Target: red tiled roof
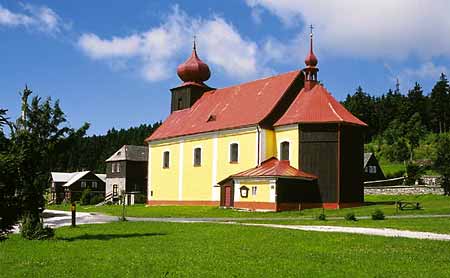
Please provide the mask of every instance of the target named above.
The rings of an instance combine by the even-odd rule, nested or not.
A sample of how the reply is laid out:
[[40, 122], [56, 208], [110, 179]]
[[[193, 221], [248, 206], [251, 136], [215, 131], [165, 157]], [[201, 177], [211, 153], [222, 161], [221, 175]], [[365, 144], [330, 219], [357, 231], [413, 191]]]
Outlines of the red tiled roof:
[[285, 113], [273, 126], [277, 126], [298, 123], [346, 123], [363, 126], [368, 126], [352, 114], [342, 105], [321, 85], [317, 84], [309, 91], [303, 88], [289, 107]]
[[[283, 74], [242, 84], [230, 87], [208, 91], [190, 108], [173, 112], [163, 123], [146, 141], [150, 141], [200, 133], [255, 125], [261, 122], [275, 107], [280, 99], [301, 72], [298, 70]], [[210, 116], [214, 116], [215, 120], [208, 121]]]
[[313, 179], [317, 179], [317, 176], [299, 170], [289, 165], [289, 161], [285, 160], [279, 160], [273, 157], [272, 158], [265, 160], [261, 165], [239, 173], [231, 176], [232, 178], [245, 177], [277, 177], [292, 178]]

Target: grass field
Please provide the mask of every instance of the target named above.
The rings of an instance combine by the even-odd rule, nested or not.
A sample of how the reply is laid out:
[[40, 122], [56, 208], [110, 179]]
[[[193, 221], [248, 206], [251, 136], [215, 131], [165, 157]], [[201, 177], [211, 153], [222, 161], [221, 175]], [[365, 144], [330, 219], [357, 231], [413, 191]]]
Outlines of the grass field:
[[[281, 218], [286, 217], [315, 217], [321, 213], [323, 209], [310, 209], [301, 211], [287, 212], [249, 212], [226, 209], [222, 209], [217, 207], [206, 207], [192, 206], [188, 207], [180, 206], [165, 206], [145, 207], [144, 204], [126, 207], [126, 215], [137, 217], [231, 217], [235, 218], [250, 217], [266, 218], [269, 217]], [[423, 208], [420, 210], [411, 210], [397, 211], [394, 204], [381, 204], [336, 210], [326, 210], [325, 212], [328, 217], [337, 216], [344, 216], [349, 212], [353, 212], [358, 216], [369, 216], [376, 209], [380, 209], [387, 215], [429, 214], [450, 214], [450, 197], [446, 196], [431, 195], [399, 196], [389, 196], [380, 195], [376, 196], [366, 196], [366, 202], [386, 202], [403, 201], [420, 202]], [[122, 212], [122, 206], [103, 206], [99, 207], [91, 206], [78, 206], [78, 211], [85, 212], [99, 212], [111, 215], [121, 216]], [[69, 210], [70, 206], [57, 205], [48, 207], [51, 209]]]
[[60, 228], [56, 230], [56, 239], [47, 241], [27, 241], [16, 235], [5, 241], [0, 243], [0, 276], [5, 277], [197, 277], [450, 277], [450, 242], [342, 234], [309, 232], [219, 224], [191, 224], [126, 222], [108, 224], [86, 225], [75, 228]]

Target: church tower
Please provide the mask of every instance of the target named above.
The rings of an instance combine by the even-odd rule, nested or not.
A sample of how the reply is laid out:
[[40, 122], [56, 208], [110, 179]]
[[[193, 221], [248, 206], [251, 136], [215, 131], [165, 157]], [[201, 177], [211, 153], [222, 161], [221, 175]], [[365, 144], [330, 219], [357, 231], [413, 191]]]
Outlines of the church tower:
[[172, 94], [171, 105], [171, 113], [175, 111], [192, 107], [195, 102], [202, 96], [204, 92], [214, 89], [206, 85], [204, 82], [208, 80], [211, 74], [208, 65], [199, 58], [197, 54], [196, 43], [194, 39], [193, 50], [191, 56], [183, 63], [178, 66], [177, 71], [178, 76], [184, 82], [179, 86], [171, 89]]

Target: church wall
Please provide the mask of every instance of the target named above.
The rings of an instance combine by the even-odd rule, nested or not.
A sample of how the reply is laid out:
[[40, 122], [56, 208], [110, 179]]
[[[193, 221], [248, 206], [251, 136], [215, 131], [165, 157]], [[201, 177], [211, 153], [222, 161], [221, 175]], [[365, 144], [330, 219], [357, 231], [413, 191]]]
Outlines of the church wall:
[[[152, 200], [178, 200], [178, 174], [179, 166], [178, 159], [180, 147], [180, 144], [176, 143], [172, 143], [168, 144], [163, 144], [156, 146], [152, 146], [149, 150], [151, 160], [149, 160], [149, 182], [150, 186], [148, 192]], [[170, 151], [170, 163], [169, 168], [163, 168], [163, 151]]]
[[299, 136], [298, 125], [292, 125], [280, 127], [275, 129], [275, 149], [276, 151], [275, 156], [280, 160], [280, 144], [285, 141], [288, 141], [290, 147], [289, 149], [290, 165], [298, 169], [299, 169]]
[[[216, 186], [218, 182], [232, 175], [257, 166], [258, 152], [258, 135], [256, 127], [217, 132], [174, 139], [159, 143], [154, 141], [149, 145], [148, 201], [163, 205], [165, 200], [167, 204], [183, 204], [183, 202], [199, 202], [196, 204], [212, 204], [207, 202], [220, 202], [220, 188]], [[238, 163], [230, 162], [230, 147], [231, 143], [239, 143]], [[194, 150], [197, 146], [202, 149], [202, 161], [201, 166], [194, 166]], [[170, 167], [166, 169], [162, 168], [164, 151], [170, 151]]]
[[[182, 197], [183, 200], [210, 200], [212, 195], [212, 185], [211, 180], [212, 176], [213, 156], [213, 139], [211, 138], [199, 139], [201, 140], [186, 141], [184, 145], [184, 159], [183, 174]], [[201, 166], [194, 166], [194, 148], [201, 148]]]
[[262, 161], [263, 161], [272, 157], [276, 157], [277, 151], [275, 141], [276, 143], [275, 135], [275, 131], [273, 130], [264, 130], [265, 132], [265, 140], [266, 144], [265, 153], [265, 157], [263, 157]]

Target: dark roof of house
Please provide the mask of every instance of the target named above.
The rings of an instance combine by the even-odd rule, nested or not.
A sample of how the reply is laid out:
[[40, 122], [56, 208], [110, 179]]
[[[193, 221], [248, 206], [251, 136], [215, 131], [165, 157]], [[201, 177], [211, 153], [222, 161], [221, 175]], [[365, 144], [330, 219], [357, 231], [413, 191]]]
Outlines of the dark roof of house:
[[313, 180], [319, 178], [312, 174], [304, 172], [295, 168], [289, 165], [289, 161], [285, 160], [279, 160], [274, 157], [268, 159], [263, 162], [258, 166], [236, 174], [232, 175], [218, 184], [221, 184], [231, 178], [287, 178], [292, 178], [309, 180]]
[[158, 140], [207, 132], [237, 128], [256, 125], [263, 121], [274, 109], [277, 105], [282, 97], [297, 77], [302, 74], [300, 70], [290, 72], [230, 87], [212, 90], [204, 93], [200, 99], [190, 108], [185, 109], [173, 112], [153, 134], [146, 139], [146, 141]]
[[374, 154], [372, 153], [364, 153], [364, 168], [366, 167], [368, 162], [372, 156]]
[[[65, 172], [51, 172], [52, 181], [55, 182], [63, 182], [65, 187], [69, 186], [76, 182], [92, 171], [82, 171], [80, 172], [73, 172], [69, 173]], [[95, 174], [94, 172], [94, 175], [104, 182], [106, 181], [106, 175], [104, 174]]]
[[292, 103], [287, 110], [273, 126], [278, 126], [299, 123], [346, 123], [361, 126], [367, 126], [367, 124], [363, 122], [353, 115], [341, 104], [320, 84], [316, 84], [312, 89], [308, 90], [303, 88]]
[[148, 147], [144, 146], [128, 145], [124, 145], [110, 157], [105, 161], [107, 162], [118, 161], [148, 161]]

